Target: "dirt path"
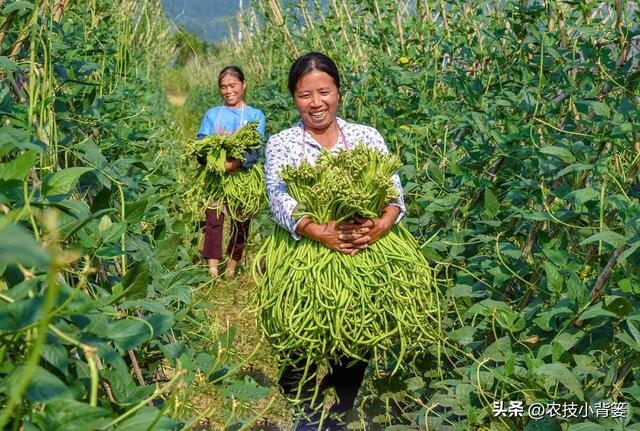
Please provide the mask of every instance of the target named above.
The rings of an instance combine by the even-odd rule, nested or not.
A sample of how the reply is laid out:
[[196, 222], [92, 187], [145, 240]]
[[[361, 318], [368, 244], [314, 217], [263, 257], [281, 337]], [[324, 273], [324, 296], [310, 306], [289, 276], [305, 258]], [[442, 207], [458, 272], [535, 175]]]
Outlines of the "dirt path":
[[182, 107], [185, 103], [187, 98], [187, 95], [183, 94], [178, 95], [176, 94], [169, 94], [168, 92], [167, 97], [169, 102], [174, 108], [178, 108]]
[[[270, 394], [266, 397], [250, 404], [251, 414], [244, 417], [253, 416], [264, 410], [272, 398], [276, 398], [267, 412], [252, 429], [256, 430], [281, 431], [289, 430], [291, 426], [289, 406], [285, 398], [280, 394], [277, 384], [277, 366], [276, 359], [269, 347], [265, 344], [260, 345], [260, 337], [257, 330], [254, 315], [248, 310], [255, 285], [252, 280], [245, 261], [236, 279], [229, 282], [220, 279], [213, 288], [211, 302], [216, 304], [213, 312], [219, 325], [219, 330], [222, 331], [234, 324], [238, 327], [233, 347], [239, 358], [247, 358], [255, 351], [254, 355], [239, 375], [240, 379], [245, 375], [251, 376], [259, 385], [272, 388]], [[212, 417], [211, 429], [223, 429], [224, 417]], [[225, 401], [216, 397], [209, 401], [213, 403]]]
[[[241, 379], [246, 375], [251, 376], [260, 386], [270, 388], [270, 393], [258, 401], [242, 404], [222, 396], [217, 387], [213, 387], [207, 382], [198, 382], [198, 396], [189, 401], [198, 412], [213, 411], [206, 424], [201, 425], [201, 429], [207, 430], [223, 431], [226, 422], [225, 413], [233, 410], [244, 419], [252, 418], [265, 410], [269, 403], [273, 399], [270, 407], [252, 430], [281, 431], [288, 431], [292, 426], [290, 405], [280, 393], [277, 384], [277, 360], [267, 344], [260, 345], [260, 338], [256, 326], [255, 317], [249, 310], [251, 295], [256, 287], [251, 278], [250, 270], [254, 255], [259, 245], [254, 237], [248, 244], [236, 278], [230, 282], [220, 279], [216, 281], [206, 299], [214, 305], [211, 310], [212, 331], [219, 335], [231, 326], [236, 325], [236, 335], [233, 343], [234, 363], [240, 362], [253, 355], [236, 377]], [[182, 112], [188, 95], [167, 92], [167, 97], [178, 117]], [[252, 223], [253, 231], [259, 223]], [[229, 235], [225, 229], [225, 238]]]

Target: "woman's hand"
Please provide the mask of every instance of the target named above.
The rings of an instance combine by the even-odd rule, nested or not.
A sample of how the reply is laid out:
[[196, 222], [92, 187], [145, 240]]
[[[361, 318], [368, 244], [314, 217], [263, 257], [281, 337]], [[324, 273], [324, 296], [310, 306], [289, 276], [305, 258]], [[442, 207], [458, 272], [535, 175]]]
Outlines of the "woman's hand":
[[[333, 250], [354, 256], [359, 251], [367, 247], [367, 243], [371, 238], [367, 235], [369, 228], [352, 227], [346, 231], [342, 229], [333, 221], [323, 224], [314, 223], [309, 217], [305, 217], [298, 225], [296, 232], [311, 239], [319, 242]], [[356, 226], [355, 224], [347, 223]]]
[[237, 170], [242, 166], [242, 162], [238, 159], [230, 158], [231, 159], [227, 159], [224, 163], [224, 167], [225, 171], [229, 173], [233, 172]]
[[359, 249], [365, 248], [371, 241], [371, 229], [372, 225], [368, 223], [364, 225], [364, 220], [349, 219], [335, 226], [338, 233], [338, 239], [344, 243], [354, 245], [356, 244], [360, 246]]
[[353, 232], [357, 233], [358, 230], [366, 229], [368, 238], [367, 245], [370, 245], [374, 243], [378, 240], [392, 227], [400, 212], [400, 208], [394, 205], [387, 205], [382, 210], [382, 215], [378, 218], [366, 218], [357, 216], [352, 219], [352, 224], [342, 224], [341, 229], [346, 238], [352, 238], [356, 236]]

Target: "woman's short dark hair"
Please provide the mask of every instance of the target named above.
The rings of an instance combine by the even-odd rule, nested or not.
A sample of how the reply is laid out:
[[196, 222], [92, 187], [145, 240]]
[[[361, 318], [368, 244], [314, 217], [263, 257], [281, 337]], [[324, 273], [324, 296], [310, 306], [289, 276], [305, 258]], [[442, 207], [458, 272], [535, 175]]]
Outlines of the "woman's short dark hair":
[[244, 74], [242, 70], [237, 66], [228, 66], [223, 68], [219, 74], [218, 81], [219, 86], [224, 76], [229, 75], [236, 77], [239, 81], [244, 82], [245, 80]]
[[288, 80], [288, 89], [293, 97], [298, 82], [301, 78], [303, 76], [315, 70], [321, 71], [326, 73], [332, 77], [335, 84], [339, 92], [340, 88], [340, 79], [337, 67], [333, 60], [323, 53], [317, 52], [309, 52], [296, 59], [290, 68]]

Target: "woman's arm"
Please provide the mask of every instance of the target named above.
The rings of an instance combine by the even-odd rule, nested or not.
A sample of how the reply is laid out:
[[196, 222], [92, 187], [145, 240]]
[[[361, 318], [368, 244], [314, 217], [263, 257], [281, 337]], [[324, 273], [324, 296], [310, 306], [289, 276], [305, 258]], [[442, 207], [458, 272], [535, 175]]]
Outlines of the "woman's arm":
[[266, 144], [265, 153], [265, 163], [264, 168], [265, 172], [266, 190], [272, 213], [274, 219], [277, 224], [291, 233], [294, 238], [299, 241], [300, 237], [296, 232], [296, 228], [299, 221], [294, 220], [292, 215], [294, 210], [298, 203], [289, 193], [286, 184], [278, 175], [288, 163], [288, 157], [289, 151], [285, 142], [276, 135], [273, 135]]
[[[260, 156], [260, 148], [253, 148], [244, 152], [245, 161], [241, 163], [241, 167], [245, 169], [249, 169], [259, 160]], [[264, 139], [265, 130], [266, 124], [266, 119], [264, 114], [260, 110], [256, 110], [255, 116], [252, 121], [258, 121], [257, 130], [260, 135]]]
[[263, 112], [257, 109], [257, 113], [256, 118], [258, 121], [257, 131], [259, 132], [263, 139], [264, 139], [266, 126], [266, 118]]
[[199, 129], [197, 133], [197, 139], [201, 139], [216, 132], [215, 130], [212, 119], [217, 111], [218, 107], [208, 109], [201, 122]]
[[238, 159], [232, 158], [231, 159], [227, 159], [224, 163], [224, 168], [226, 172], [233, 172], [240, 168], [242, 166], [242, 162]]
[[[289, 193], [285, 182], [280, 179], [279, 174], [287, 163], [289, 151], [286, 144], [279, 139], [277, 135], [273, 135], [269, 140], [266, 146], [265, 172], [267, 193], [271, 208], [273, 217], [276, 223], [291, 233], [294, 239], [298, 240], [303, 236], [317, 241], [334, 250], [350, 254], [354, 254], [361, 249], [366, 247], [366, 243], [370, 238], [364, 235], [353, 241], [349, 241], [339, 238], [340, 233], [336, 228], [335, 222], [320, 224], [313, 222], [311, 218], [305, 217], [295, 220], [292, 214], [298, 203]], [[365, 234], [369, 229], [366, 227], [361, 229], [355, 229], [353, 233]]]
[[258, 148], [252, 148], [254, 149], [245, 150], [244, 155], [245, 161], [241, 162], [240, 166], [245, 169], [249, 169], [259, 160], [260, 154], [260, 149]]
[[[211, 109], [205, 113], [202, 120], [198, 131], [196, 136], [196, 140], [200, 140], [204, 138], [213, 132], [212, 131], [211, 122], [209, 112], [210, 114]], [[207, 163], [206, 159], [206, 155], [198, 155], [197, 158], [198, 163], [202, 165], [206, 165]]]

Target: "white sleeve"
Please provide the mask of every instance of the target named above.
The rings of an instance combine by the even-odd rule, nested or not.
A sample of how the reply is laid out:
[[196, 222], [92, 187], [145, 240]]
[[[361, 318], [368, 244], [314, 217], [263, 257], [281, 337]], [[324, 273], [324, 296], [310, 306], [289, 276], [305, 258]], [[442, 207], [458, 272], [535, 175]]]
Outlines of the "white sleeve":
[[301, 218], [297, 220], [293, 220], [293, 212], [298, 203], [289, 193], [286, 183], [278, 175], [287, 164], [287, 156], [288, 152], [286, 143], [275, 134], [268, 140], [265, 151], [266, 157], [264, 166], [266, 183], [267, 194], [270, 204], [273, 217], [276, 223], [291, 233], [294, 239], [298, 240], [302, 237], [295, 232], [296, 228]]

